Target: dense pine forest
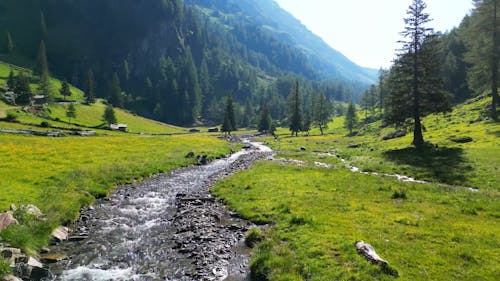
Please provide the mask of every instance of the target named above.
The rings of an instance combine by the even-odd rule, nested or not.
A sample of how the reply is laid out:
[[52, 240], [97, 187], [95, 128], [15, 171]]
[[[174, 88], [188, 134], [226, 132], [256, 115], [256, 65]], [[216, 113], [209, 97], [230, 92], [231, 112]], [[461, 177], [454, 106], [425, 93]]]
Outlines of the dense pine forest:
[[323, 92], [331, 99], [343, 101], [356, 97], [367, 86], [366, 82], [327, 77], [314, 70], [304, 55], [291, 45], [282, 42], [258, 27], [232, 21], [223, 24], [203, 13], [196, 6], [187, 6], [180, 0], [160, 1], [51, 1], [9, 0], [0, 2], [4, 53], [3, 60], [35, 68], [35, 62], [40, 56], [40, 46], [43, 41], [49, 69], [52, 74], [102, 98], [107, 98], [114, 106], [126, 108], [144, 116], [176, 124], [191, 125], [197, 123], [217, 124], [223, 120], [225, 96], [234, 95], [240, 126], [253, 125], [263, 104], [267, 104], [274, 119], [281, 120], [286, 117], [287, 99], [293, 81], [299, 79], [304, 85], [304, 93]]

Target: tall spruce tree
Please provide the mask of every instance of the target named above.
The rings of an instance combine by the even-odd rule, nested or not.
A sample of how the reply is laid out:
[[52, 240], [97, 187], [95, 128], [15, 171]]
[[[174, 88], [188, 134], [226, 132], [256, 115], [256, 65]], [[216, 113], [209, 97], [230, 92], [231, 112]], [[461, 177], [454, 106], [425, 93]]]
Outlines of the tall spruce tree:
[[46, 40], [47, 38], [47, 27], [45, 19], [44, 12], [42, 11], [40, 11], [40, 26], [41, 38], [42, 40]]
[[349, 102], [345, 118], [344, 126], [349, 130], [349, 135], [352, 135], [353, 133], [353, 129], [356, 127], [357, 123], [357, 118], [355, 105], [352, 101], [350, 102]]
[[221, 130], [227, 134], [231, 134], [232, 131], [236, 131], [237, 129], [236, 125], [235, 114], [233, 104], [233, 100], [231, 95], [230, 94], [227, 98], [226, 108], [225, 111], [224, 118]]
[[37, 60], [35, 66], [33, 70], [33, 74], [38, 76], [49, 75], [48, 65], [45, 44], [43, 40], [41, 40], [39, 46]]
[[424, 146], [424, 140], [422, 130], [421, 117], [425, 114], [435, 112], [446, 111], [449, 107], [448, 97], [443, 88], [443, 84], [440, 75], [440, 68], [435, 37], [431, 35], [433, 29], [425, 27], [431, 20], [428, 14], [424, 12], [426, 5], [423, 0], [413, 0], [407, 11], [408, 17], [404, 19], [406, 25], [404, 31], [400, 33], [403, 36], [401, 52], [392, 69], [393, 81], [388, 108], [392, 111], [386, 114], [386, 119], [393, 121], [398, 121], [403, 120], [408, 117], [412, 117], [414, 121], [413, 128], [413, 139], [412, 144], [417, 147]]
[[498, 11], [499, 7], [499, 0], [474, 0], [475, 8], [471, 18], [472, 20], [467, 33], [468, 38], [467, 43], [469, 50], [465, 58], [472, 66], [468, 74], [468, 81], [471, 88], [478, 94], [480, 94], [487, 90], [491, 90], [492, 100], [491, 118], [498, 122], [497, 112], [496, 108], [499, 103], [498, 88], [500, 56], [499, 29]]
[[96, 103], [95, 102], [95, 92], [94, 94], [95, 88], [95, 83], [93, 71], [90, 69], [89, 68], [87, 75], [85, 83], [85, 103], [90, 104]]
[[320, 130], [321, 135], [325, 134], [324, 133], [324, 130], [328, 128], [328, 123], [331, 119], [331, 104], [329, 100], [325, 95], [324, 93], [321, 93], [318, 98], [316, 102], [314, 113], [314, 125], [318, 127]]
[[117, 73], [115, 72], [108, 86], [109, 101], [112, 106], [116, 107], [123, 107], [123, 97], [119, 78]]
[[299, 82], [295, 81], [290, 98], [290, 107], [289, 120], [290, 124], [289, 128], [291, 132], [292, 135], [298, 136], [298, 131], [299, 133], [302, 129], [302, 117], [300, 101], [299, 86]]

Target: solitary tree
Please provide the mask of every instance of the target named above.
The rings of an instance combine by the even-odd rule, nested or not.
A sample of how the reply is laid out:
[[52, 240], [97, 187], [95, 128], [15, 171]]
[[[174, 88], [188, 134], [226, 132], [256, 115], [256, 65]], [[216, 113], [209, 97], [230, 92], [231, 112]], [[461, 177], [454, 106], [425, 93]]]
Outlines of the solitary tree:
[[72, 93], [71, 92], [68, 82], [65, 80], [64, 80], [61, 85], [61, 87], [59, 91], [60, 93], [63, 97], [66, 102], [66, 97], [71, 96]]
[[117, 120], [114, 109], [112, 105], [107, 105], [104, 112], [103, 117], [103, 121], [106, 122], [107, 125], [116, 124], [117, 122]]
[[227, 98], [226, 108], [225, 111], [224, 118], [221, 130], [226, 133], [229, 134], [237, 129], [236, 127], [236, 123], [234, 109], [232, 101], [232, 97], [230, 94]]
[[407, 12], [408, 17], [404, 19], [406, 25], [404, 30], [401, 34], [405, 38], [401, 41], [402, 45], [401, 51], [391, 71], [391, 92], [388, 97], [385, 116], [386, 120], [397, 123], [402, 121], [411, 116], [414, 120], [413, 129], [413, 139], [412, 144], [417, 147], [421, 147], [424, 143], [421, 120], [421, 116], [434, 112], [442, 112], [450, 109], [449, 97], [444, 90], [444, 85], [440, 75], [440, 67], [435, 36], [431, 35], [432, 29], [425, 27], [430, 20], [429, 15], [424, 12], [426, 5], [423, 0], [413, 0]]
[[349, 135], [352, 135], [353, 131], [353, 130], [356, 126], [357, 122], [356, 109], [354, 103], [351, 101], [348, 106], [348, 108], [346, 114], [344, 126], [349, 130]]
[[314, 114], [314, 125], [318, 127], [320, 130], [322, 136], [324, 134], [324, 130], [328, 128], [328, 122], [330, 121], [331, 113], [331, 104], [330, 102], [325, 95], [326, 94], [321, 93], [317, 99]]
[[299, 83], [300, 82], [296, 81], [291, 93], [290, 98], [290, 116], [289, 123], [290, 121], [290, 126], [289, 128], [293, 137], [293, 135], [298, 136], [298, 132], [302, 130], [302, 118], [300, 102], [299, 87]]
[[89, 69], [87, 74], [85, 94], [85, 102], [88, 104], [93, 104], [95, 101], [95, 95], [94, 90], [95, 86], [94, 77], [93, 73], [91, 69]]
[[500, 56], [499, 29], [498, 10], [500, 5], [499, 0], [474, 0], [475, 9], [473, 10], [472, 22], [466, 35], [471, 39], [467, 41], [469, 51], [466, 56], [466, 59], [472, 66], [468, 74], [468, 80], [469, 84], [474, 91], [479, 94], [487, 90], [491, 90], [492, 98], [492, 107], [491, 116], [493, 120], [497, 121], [498, 119], [496, 108], [500, 101], [498, 94], [498, 88]]
[[71, 119], [74, 118], [76, 118], [77, 114], [76, 113], [76, 109], [73, 103], [71, 103], [68, 107], [66, 111], [66, 115], [69, 119], [69, 123], [71, 123]]

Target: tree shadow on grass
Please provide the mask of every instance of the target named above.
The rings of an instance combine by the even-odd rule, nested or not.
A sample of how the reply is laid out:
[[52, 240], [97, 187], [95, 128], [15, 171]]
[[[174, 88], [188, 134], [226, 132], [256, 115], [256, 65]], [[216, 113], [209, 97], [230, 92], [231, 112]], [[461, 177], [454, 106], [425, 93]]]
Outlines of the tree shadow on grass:
[[463, 185], [466, 180], [466, 175], [474, 170], [464, 156], [463, 148], [450, 148], [444, 147], [436, 148], [432, 146], [428, 146], [419, 149], [412, 147], [384, 152], [384, 157], [387, 159], [400, 165], [408, 165], [415, 170], [417, 177], [449, 184]]

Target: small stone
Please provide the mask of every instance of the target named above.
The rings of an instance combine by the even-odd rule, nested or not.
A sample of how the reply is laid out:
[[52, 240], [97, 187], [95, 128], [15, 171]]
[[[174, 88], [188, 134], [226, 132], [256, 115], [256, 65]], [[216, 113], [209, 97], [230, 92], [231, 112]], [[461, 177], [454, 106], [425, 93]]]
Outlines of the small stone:
[[25, 212], [25, 213], [33, 216], [38, 219], [40, 219], [44, 217], [44, 215], [39, 208], [32, 204], [27, 204], [29, 205], [21, 205], [19, 209], [21, 211]]
[[18, 224], [18, 222], [10, 212], [6, 212], [8, 213], [0, 213], [0, 232], [4, 230], [9, 227], [9, 226], [14, 224]]
[[67, 240], [69, 237], [69, 233], [70, 229], [66, 227], [62, 226], [61, 226], [57, 228], [52, 232], [52, 237], [57, 241], [59, 242]]
[[55, 253], [51, 254], [45, 254], [40, 256], [41, 261], [45, 263], [55, 263], [66, 259], [69, 257], [65, 254]]
[[11, 275], [9, 275], [2, 277], [2, 279], [0, 280], [5, 281], [21, 281], [23, 280], [15, 276]]

